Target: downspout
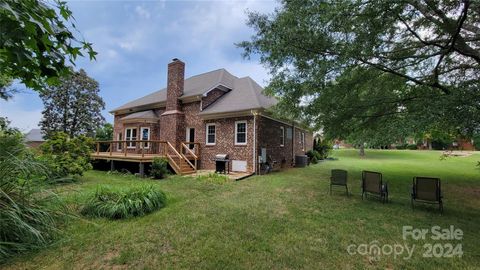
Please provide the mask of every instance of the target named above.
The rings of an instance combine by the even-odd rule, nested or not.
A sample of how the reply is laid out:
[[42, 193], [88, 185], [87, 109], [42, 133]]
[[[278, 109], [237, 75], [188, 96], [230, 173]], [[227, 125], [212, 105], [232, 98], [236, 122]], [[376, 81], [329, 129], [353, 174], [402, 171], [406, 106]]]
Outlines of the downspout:
[[257, 116], [255, 111], [252, 111], [253, 117], [253, 166], [255, 174], [257, 173], [257, 169], [256, 154], [256, 136], [257, 138], [256, 122]]
[[294, 151], [295, 135], [295, 128], [294, 121], [292, 121], [292, 162], [291, 160], [292, 168], [295, 164], [295, 155]]

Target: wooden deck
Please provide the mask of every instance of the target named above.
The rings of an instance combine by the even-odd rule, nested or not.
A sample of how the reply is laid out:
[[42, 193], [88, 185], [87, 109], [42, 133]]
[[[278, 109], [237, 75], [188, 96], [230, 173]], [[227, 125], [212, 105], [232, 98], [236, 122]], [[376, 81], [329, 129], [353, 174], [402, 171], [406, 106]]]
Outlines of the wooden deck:
[[91, 158], [95, 160], [122, 161], [139, 163], [141, 168], [141, 173], [143, 176], [143, 171], [144, 163], [148, 163], [153, 162], [154, 158], [166, 158], [174, 171], [178, 174], [189, 174], [197, 172], [197, 162], [199, 159], [200, 144], [195, 142], [181, 142], [178, 150], [169, 142], [154, 140], [129, 140], [127, 141], [96, 141], [96, 150], [91, 154]]
[[152, 162], [154, 158], [158, 157], [162, 157], [166, 158], [166, 156], [162, 154], [149, 154], [127, 153], [127, 154], [120, 152], [95, 152], [91, 154], [91, 158], [93, 159], [112, 160], [118, 161], [139, 162]]

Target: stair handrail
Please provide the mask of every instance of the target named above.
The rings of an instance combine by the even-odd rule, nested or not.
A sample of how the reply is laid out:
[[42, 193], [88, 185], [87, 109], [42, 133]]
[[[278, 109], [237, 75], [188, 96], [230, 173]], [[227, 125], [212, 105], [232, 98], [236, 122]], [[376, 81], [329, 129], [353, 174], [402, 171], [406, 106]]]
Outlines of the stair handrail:
[[[176, 172], [181, 174], [181, 169], [180, 167], [171, 156], [167, 150], [165, 154], [166, 154], [167, 158], [172, 162], [171, 166], [172, 164], [178, 171], [179, 172]], [[170, 150], [173, 150], [175, 156], [179, 157], [180, 159], [184, 159], [182, 155], [179, 153], [178, 152], [168, 140], [167, 142], [166, 142]]]
[[197, 167], [197, 160], [198, 158], [192, 150], [191, 152], [191, 148], [190, 150], [185, 143], [181, 142], [181, 146], [184, 148], [193, 155], [195, 161], [195, 165], [191, 163], [189, 159], [183, 154], [183, 151], [180, 151], [180, 153], [185, 160], [194, 170], [196, 173]]
[[[174, 154], [182, 159], [183, 159], [183, 157], [175, 148], [168, 140], [167, 143], [167, 144], [172, 151], [173, 149]], [[168, 155], [168, 152], [167, 153]]]

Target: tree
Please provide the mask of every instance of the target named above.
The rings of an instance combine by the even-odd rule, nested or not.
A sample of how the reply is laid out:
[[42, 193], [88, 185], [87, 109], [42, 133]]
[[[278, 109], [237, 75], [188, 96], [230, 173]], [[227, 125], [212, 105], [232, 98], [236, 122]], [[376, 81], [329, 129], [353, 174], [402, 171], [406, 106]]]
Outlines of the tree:
[[2, 74], [0, 74], [0, 99], [7, 100], [11, 98], [16, 91], [15, 89], [10, 88], [12, 83], [12, 79]]
[[[90, 59], [95, 59], [96, 52], [92, 48], [92, 44], [77, 39], [72, 32], [76, 29], [73, 16], [65, 2], [56, 0], [52, 1], [32, 0], [3, 0], [0, 4], [0, 74], [11, 79], [18, 79], [28, 87], [41, 91], [46, 84], [53, 84], [58, 82], [58, 78], [70, 73], [68, 63], [74, 65], [74, 60], [85, 53], [89, 55]], [[0, 84], [0, 97], [5, 89]]]
[[108, 123], [105, 123], [104, 125], [96, 129], [95, 134], [95, 139], [101, 141], [106, 141], [113, 140], [113, 128], [112, 124]]
[[95, 131], [105, 120], [100, 111], [105, 108], [105, 103], [99, 95], [99, 87], [98, 82], [88, 76], [82, 68], [79, 72], [75, 72], [63, 79], [59, 85], [47, 87], [40, 95], [44, 105], [43, 118], [40, 123], [42, 129], [48, 138], [52, 133], [60, 131], [66, 133], [71, 137], [83, 134], [93, 136]]
[[462, 134], [471, 134], [480, 127], [480, 1], [416, 0], [330, 1], [309, 0], [305, 1], [282, 1], [282, 6], [270, 15], [250, 13], [248, 23], [256, 32], [252, 39], [238, 44], [243, 49], [246, 57], [258, 53], [263, 64], [270, 68], [273, 77], [266, 91], [281, 98], [280, 106], [292, 113], [309, 117], [318, 126], [322, 126], [326, 135], [353, 138], [359, 142], [371, 138], [379, 143], [395, 140], [407, 133], [418, 134], [433, 128], [453, 129]]
[[60, 178], [72, 175], [82, 175], [84, 171], [91, 169], [93, 167], [90, 163], [90, 155], [92, 151], [93, 143], [92, 139], [82, 135], [72, 138], [71, 138], [65, 133], [62, 132], [52, 133], [48, 140], [40, 146], [42, 154], [39, 158], [47, 167], [51, 178]]

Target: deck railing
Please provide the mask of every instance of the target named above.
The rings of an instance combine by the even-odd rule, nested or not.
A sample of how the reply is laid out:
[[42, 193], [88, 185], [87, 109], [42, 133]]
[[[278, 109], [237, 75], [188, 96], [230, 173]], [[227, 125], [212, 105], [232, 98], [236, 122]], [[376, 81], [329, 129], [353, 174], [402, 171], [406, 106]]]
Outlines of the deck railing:
[[96, 154], [98, 155], [108, 153], [109, 156], [117, 155], [120, 153], [126, 156], [129, 154], [141, 155], [141, 157], [145, 157], [145, 155], [154, 155], [166, 156], [167, 142], [163, 141], [155, 140], [113, 140], [111, 141], [96, 141]]
[[104, 159], [108, 159], [112, 158], [126, 160], [133, 159], [143, 161], [147, 160], [151, 162], [154, 157], [166, 157], [168, 160], [170, 165], [176, 172], [181, 174], [183, 170], [192, 170], [187, 168], [190, 166], [195, 172], [197, 169], [200, 150], [200, 144], [195, 142], [181, 142], [178, 151], [170, 142], [157, 140], [113, 140], [111, 141], [96, 141], [96, 146], [95, 151], [92, 155], [96, 158]]

